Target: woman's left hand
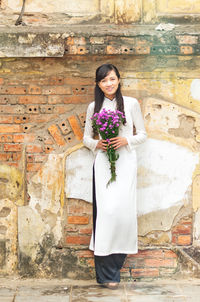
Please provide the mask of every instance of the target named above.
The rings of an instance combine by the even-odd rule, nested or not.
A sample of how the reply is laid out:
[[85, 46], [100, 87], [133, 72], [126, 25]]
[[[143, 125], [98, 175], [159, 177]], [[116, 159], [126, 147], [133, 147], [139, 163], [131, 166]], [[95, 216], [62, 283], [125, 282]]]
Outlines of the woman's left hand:
[[110, 143], [113, 147], [115, 150], [119, 148], [128, 144], [127, 139], [124, 137], [115, 137], [110, 139]]

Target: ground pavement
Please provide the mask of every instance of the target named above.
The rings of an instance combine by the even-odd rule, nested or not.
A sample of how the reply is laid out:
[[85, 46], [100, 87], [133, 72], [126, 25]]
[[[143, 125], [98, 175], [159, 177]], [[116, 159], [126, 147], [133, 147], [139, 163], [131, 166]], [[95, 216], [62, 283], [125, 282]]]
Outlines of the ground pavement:
[[79, 302], [159, 302], [200, 302], [200, 279], [169, 280], [165, 280], [142, 282], [122, 282], [118, 290], [110, 290], [99, 286], [93, 281], [70, 280], [66, 279], [58, 280], [53, 279], [49, 280], [45, 279], [31, 279], [21, 280], [17, 278], [4, 278], [0, 277], [0, 302]]

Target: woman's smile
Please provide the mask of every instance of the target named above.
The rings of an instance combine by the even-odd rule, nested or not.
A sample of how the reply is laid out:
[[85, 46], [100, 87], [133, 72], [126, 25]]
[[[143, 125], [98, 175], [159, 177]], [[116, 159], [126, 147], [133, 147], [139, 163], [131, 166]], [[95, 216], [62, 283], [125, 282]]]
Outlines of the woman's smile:
[[106, 97], [111, 98], [115, 97], [116, 92], [118, 88], [120, 80], [118, 78], [114, 70], [111, 70], [106, 77], [101, 80], [98, 84], [100, 88], [103, 92], [105, 96]]

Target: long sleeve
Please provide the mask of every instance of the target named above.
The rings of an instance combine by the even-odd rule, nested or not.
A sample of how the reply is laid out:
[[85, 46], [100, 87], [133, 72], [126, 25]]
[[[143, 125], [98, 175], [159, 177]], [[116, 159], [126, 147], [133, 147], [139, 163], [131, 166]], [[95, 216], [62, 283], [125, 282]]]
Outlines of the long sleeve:
[[136, 146], [142, 143], [146, 140], [147, 136], [146, 132], [142, 115], [141, 111], [140, 106], [137, 100], [134, 102], [132, 110], [132, 115], [133, 123], [136, 129], [136, 135], [127, 136], [128, 146], [129, 150], [131, 150]]
[[93, 133], [92, 122], [91, 118], [94, 112], [94, 102], [88, 106], [86, 117], [86, 121], [84, 133], [83, 140], [84, 145], [92, 151], [94, 152], [96, 148], [98, 142], [99, 141], [93, 138]]

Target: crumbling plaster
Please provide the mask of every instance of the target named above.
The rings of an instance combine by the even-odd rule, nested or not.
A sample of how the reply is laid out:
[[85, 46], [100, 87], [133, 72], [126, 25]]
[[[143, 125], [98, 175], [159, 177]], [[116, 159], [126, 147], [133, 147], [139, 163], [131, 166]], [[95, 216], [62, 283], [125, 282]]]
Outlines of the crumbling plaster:
[[[137, 148], [138, 164], [138, 195], [139, 235], [143, 236], [153, 231], [169, 231], [173, 224], [175, 218], [182, 208], [190, 208], [184, 211], [191, 215], [191, 187], [193, 174], [199, 162], [199, 144], [196, 140], [196, 136], [192, 134], [192, 130], [189, 123], [183, 126], [183, 132], [178, 133], [168, 130], [173, 129], [179, 129], [180, 125], [180, 115], [188, 116], [193, 118], [193, 127], [198, 124], [199, 118], [197, 114], [187, 109], [165, 101], [151, 98], [146, 98], [143, 102], [143, 110], [145, 122], [149, 137], [147, 142]], [[94, 158], [93, 154], [85, 148], [72, 153], [67, 159], [66, 166], [66, 176], [65, 190], [68, 198], [79, 198], [91, 202], [92, 198], [91, 192], [92, 166]], [[184, 133], [188, 131], [186, 127], [189, 127], [191, 134], [186, 136]]]

